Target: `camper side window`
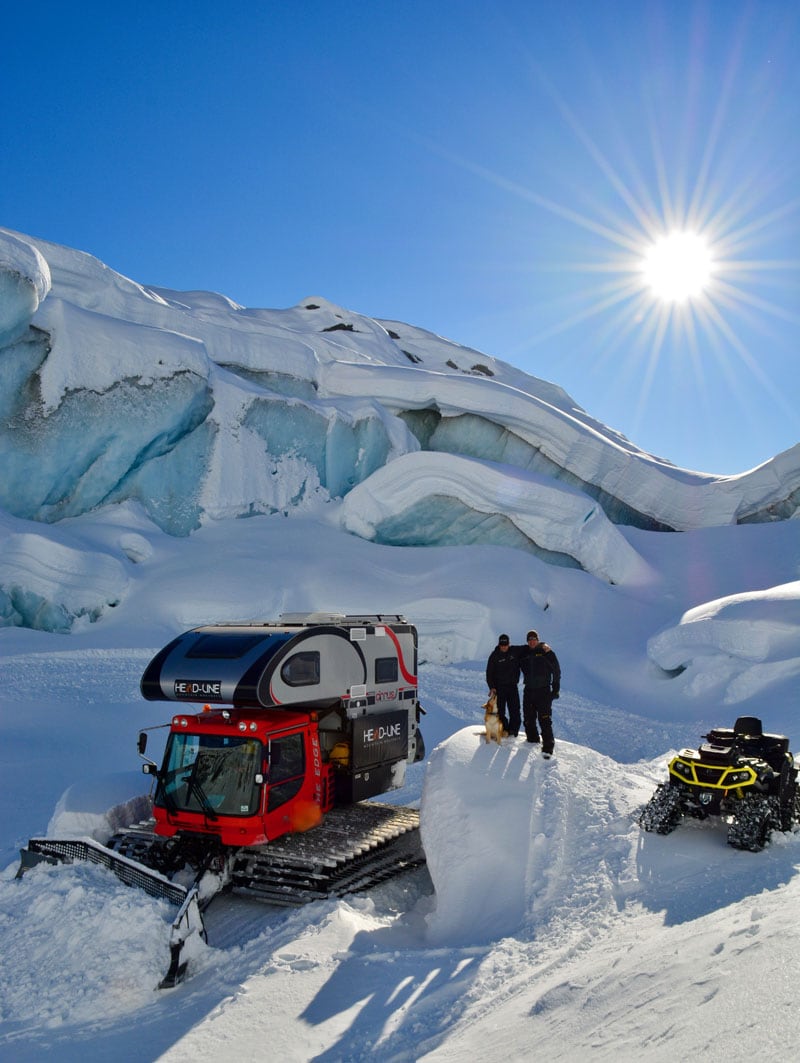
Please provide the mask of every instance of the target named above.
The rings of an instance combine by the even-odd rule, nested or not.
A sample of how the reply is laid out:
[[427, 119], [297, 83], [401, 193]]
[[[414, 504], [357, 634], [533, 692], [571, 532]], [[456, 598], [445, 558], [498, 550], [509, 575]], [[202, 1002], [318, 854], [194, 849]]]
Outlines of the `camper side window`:
[[398, 661], [394, 656], [389, 658], [377, 658], [375, 661], [375, 680], [376, 684], [389, 683], [393, 683], [397, 682], [398, 676]]
[[302, 686], [320, 684], [320, 653], [316, 651], [304, 651], [295, 654], [286, 661], [281, 669], [281, 679], [290, 686]]

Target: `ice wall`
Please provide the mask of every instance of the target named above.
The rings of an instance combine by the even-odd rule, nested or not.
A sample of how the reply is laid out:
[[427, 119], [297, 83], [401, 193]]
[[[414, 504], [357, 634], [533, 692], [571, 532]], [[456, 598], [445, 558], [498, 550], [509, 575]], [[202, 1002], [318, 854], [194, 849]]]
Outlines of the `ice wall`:
[[[679, 530], [739, 522], [787, 519], [796, 513], [800, 496], [800, 446], [741, 476], [718, 478], [679, 469], [652, 457], [587, 414], [557, 385], [528, 376], [500, 361], [410, 325], [376, 321], [313, 296], [286, 310], [247, 309], [219, 294], [147, 288], [116, 273], [89, 255], [0, 229], [0, 507], [21, 518], [52, 522], [126, 499], [137, 500], [160, 527], [174, 535], [187, 535], [206, 520], [344, 506], [341, 518], [350, 530], [381, 542], [427, 544], [483, 542], [523, 547], [556, 564], [575, 564], [614, 582], [629, 563], [615, 559], [606, 523]], [[420, 451], [454, 460], [428, 467], [446, 480], [458, 462], [493, 463], [498, 505], [453, 480], [440, 492], [427, 474], [424, 486], [413, 486], [423, 465]], [[396, 460], [410, 479], [388, 504], [384, 485]], [[534, 532], [529, 500], [548, 497]], [[368, 501], [384, 509], [379, 520], [358, 512]], [[575, 526], [578, 511], [597, 514], [589, 528]], [[519, 490], [526, 475], [538, 480], [535, 493]]]
[[0, 555], [0, 626], [21, 626], [37, 630], [69, 632], [78, 621], [92, 622], [121, 601], [129, 581], [120, 559], [94, 550], [81, 549], [81, 544], [60, 542], [49, 535], [39, 535], [27, 530], [17, 530], [6, 523], [0, 529], [2, 548]]
[[601, 507], [583, 493], [547, 476], [453, 455], [420, 452], [408, 454], [389, 463], [348, 494], [341, 506], [343, 526], [353, 533], [376, 541], [419, 546], [460, 542], [508, 545], [530, 550], [552, 563], [577, 566], [610, 583], [639, 582], [648, 578], [647, 566], [606, 516]]

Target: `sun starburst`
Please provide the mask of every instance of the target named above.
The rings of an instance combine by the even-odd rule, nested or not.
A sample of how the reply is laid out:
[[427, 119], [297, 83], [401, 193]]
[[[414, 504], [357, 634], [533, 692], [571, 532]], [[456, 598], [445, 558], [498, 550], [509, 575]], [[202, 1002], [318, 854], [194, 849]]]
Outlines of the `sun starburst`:
[[682, 232], [675, 231], [663, 236], [646, 249], [642, 262], [642, 270], [645, 282], [655, 297], [665, 303], [683, 303], [687, 300], [700, 296], [708, 287], [713, 275], [713, 261], [707, 240], [700, 234], [688, 231]]

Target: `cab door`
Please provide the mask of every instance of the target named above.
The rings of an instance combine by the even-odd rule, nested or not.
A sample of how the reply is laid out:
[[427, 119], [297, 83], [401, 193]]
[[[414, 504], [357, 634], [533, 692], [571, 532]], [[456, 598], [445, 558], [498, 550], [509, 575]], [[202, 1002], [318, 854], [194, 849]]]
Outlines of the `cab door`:
[[269, 742], [265, 802], [265, 830], [268, 840], [272, 840], [284, 834], [309, 829], [321, 822], [322, 814], [319, 804], [313, 797], [313, 786], [308, 768], [307, 731], [298, 731], [273, 737]]

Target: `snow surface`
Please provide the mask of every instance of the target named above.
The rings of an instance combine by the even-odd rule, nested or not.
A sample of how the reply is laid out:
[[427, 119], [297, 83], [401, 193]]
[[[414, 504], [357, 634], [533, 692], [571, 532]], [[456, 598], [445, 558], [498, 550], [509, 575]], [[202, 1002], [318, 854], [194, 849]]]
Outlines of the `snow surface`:
[[[692, 823], [665, 837], [641, 834], [635, 815], [664, 774], [668, 754], [740, 715], [755, 715], [799, 745], [800, 547], [797, 519], [732, 524], [736, 510], [790, 517], [798, 466], [797, 448], [752, 473], [720, 481], [654, 460], [574, 407], [562, 390], [408, 325], [373, 322], [314, 297], [287, 311], [248, 311], [219, 295], [148, 290], [76, 252], [4, 233], [2, 269], [22, 239], [46, 259], [53, 287], [37, 311], [17, 293], [6, 298], [3, 321], [29, 315], [33, 327], [0, 351], [5, 510], [0, 513], [0, 869], [0, 1057], [12, 1060], [298, 1060], [639, 1059], [784, 1057], [791, 1052], [797, 981], [800, 833], [777, 834], [760, 855], [730, 849], [720, 825]], [[136, 732], [168, 721], [170, 707], [142, 701], [137, 684], [149, 657], [178, 632], [205, 622], [324, 610], [404, 613], [418, 626], [427, 763], [413, 766], [393, 800], [420, 803], [428, 866], [370, 893], [288, 911], [223, 897], [208, 910], [210, 946], [197, 949], [188, 981], [173, 991], [153, 990], [165, 969], [170, 908], [122, 885], [101, 867], [38, 867], [16, 881], [16, 849], [37, 834], [99, 837], [140, 812], [147, 788], [135, 750]], [[531, 626], [554, 646], [563, 666], [562, 694], [555, 706], [556, 757], [549, 763], [522, 740], [487, 746], [482, 737], [485, 661], [501, 630], [520, 640]], [[625, 505], [690, 532], [669, 535], [617, 522]], [[549, 458], [532, 460], [525, 437], [545, 438], [557, 424]], [[46, 295], [30, 256], [18, 275]], [[414, 419], [432, 397], [444, 418]], [[599, 473], [617, 464], [626, 474], [613, 485]], [[426, 513], [440, 522], [438, 540], [418, 518]], [[136, 358], [135, 335], [159, 342]]]
[[42, 254], [30, 243], [15, 236], [4, 230], [0, 230], [0, 347], [13, 343], [29, 326], [30, 320], [50, 290], [51, 280], [49, 268]]

